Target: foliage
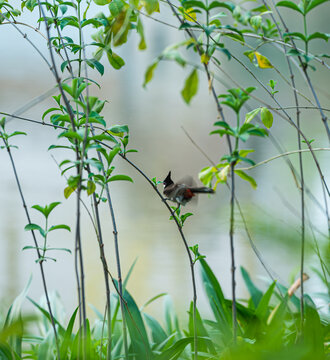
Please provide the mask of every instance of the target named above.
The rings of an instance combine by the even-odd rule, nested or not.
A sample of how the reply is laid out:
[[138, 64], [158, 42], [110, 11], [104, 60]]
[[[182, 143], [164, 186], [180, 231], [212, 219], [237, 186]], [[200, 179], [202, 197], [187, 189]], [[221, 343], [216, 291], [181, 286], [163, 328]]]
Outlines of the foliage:
[[[274, 282], [264, 291], [257, 288], [244, 268], [241, 269], [250, 297], [246, 301], [238, 303], [239, 336], [236, 345], [231, 341], [231, 310], [232, 302], [224, 296], [221, 286], [203, 256], [200, 256], [200, 266], [204, 290], [208, 297], [212, 317], [203, 318], [197, 311], [197, 328], [200, 359], [256, 359], [275, 358], [280, 354], [282, 359], [306, 359], [310, 358], [325, 359], [324, 346], [329, 332], [324, 315], [320, 315], [311, 297], [306, 294], [306, 336], [302, 337], [298, 330], [299, 326], [299, 299], [293, 294], [289, 295], [285, 287]], [[133, 359], [167, 360], [172, 359], [192, 359], [190, 348], [193, 342], [192, 309], [190, 306], [188, 323], [183, 327], [179, 322], [169, 296], [165, 300], [165, 310], [163, 322], [157, 320], [145, 311], [146, 305], [139, 309], [133, 297], [125, 290], [124, 295], [129, 337], [129, 357]], [[29, 284], [9, 309], [6, 320], [0, 333], [1, 353], [4, 359], [39, 358], [50, 359], [55, 357], [56, 349], [47, 310], [27, 296]], [[58, 329], [62, 359], [76, 359], [82, 351], [82, 345], [79, 341], [79, 333], [82, 329], [75, 330], [78, 309], [76, 309], [66, 324], [55, 319]], [[105, 359], [108, 336], [103, 315], [93, 307], [97, 319], [88, 326], [86, 341], [88, 359]], [[112, 314], [111, 319], [111, 328], [112, 356], [114, 359], [123, 357], [123, 346], [118, 294], [113, 293], [111, 297]], [[35, 307], [39, 318], [21, 316], [21, 306], [24, 299], [29, 299]], [[53, 309], [61, 305], [53, 300]], [[156, 296], [148, 304], [160, 298]]]

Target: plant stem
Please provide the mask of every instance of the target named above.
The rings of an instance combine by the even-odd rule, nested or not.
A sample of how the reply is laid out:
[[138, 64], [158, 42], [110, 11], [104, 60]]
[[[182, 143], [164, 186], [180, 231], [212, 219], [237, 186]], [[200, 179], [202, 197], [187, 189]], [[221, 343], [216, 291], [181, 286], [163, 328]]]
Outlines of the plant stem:
[[96, 221], [97, 229], [97, 237], [99, 245], [100, 257], [103, 267], [104, 276], [106, 292], [106, 297], [107, 319], [108, 338], [107, 355], [107, 360], [111, 360], [111, 333], [112, 335], [111, 326], [111, 313], [110, 290], [108, 272], [109, 272], [106, 258], [104, 250], [104, 244], [102, 234], [101, 225], [98, 207], [98, 204], [95, 193], [93, 193], [93, 200], [95, 212]]
[[[112, 221], [114, 240], [115, 250], [116, 262], [117, 266], [118, 284], [120, 297], [119, 298], [121, 310], [122, 317], [123, 335], [123, 339], [125, 358], [127, 360], [128, 358], [127, 330], [125, 316], [123, 298], [122, 279], [121, 270], [121, 266], [119, 250], [118, 233], [116, 222], [116, 220], [111, 198], [109, 185], [106, 182], [105, 189], [108, 203], [109, 207], [110, 215]], [[104, 177], [106, 178], [106, 174], [104, 168], [103, 160], [101, 156], [100, 152], [97, 152], [98, 158], [102, 165], [102, 172]], [[95, 136], [94, 125], [90, 123], [92, 135]]]
[[232, 291], [232, 315], [233, 337], [233, 341], [236, 345], [237, 335], [237, 321], [236, 298], [236, 287], [235, 274], [236, 266], [235, 268], [234, 239], [234, 216], [235, 194], [235, 174], [234, 169], [235, 165], [232, 161], [231, 166], [231, 189], [230, 212], [230, 233], [229, 231], [230, 243], [231, 263], [232, 281], [231, 285]]

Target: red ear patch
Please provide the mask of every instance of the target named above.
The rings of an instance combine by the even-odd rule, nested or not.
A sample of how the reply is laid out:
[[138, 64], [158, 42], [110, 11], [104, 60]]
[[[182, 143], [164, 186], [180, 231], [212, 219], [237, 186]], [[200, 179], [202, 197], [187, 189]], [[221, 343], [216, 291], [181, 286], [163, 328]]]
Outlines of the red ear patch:
[[185, 190], [184, 197], [186, 199], [190, 199], [194, 196], [196, 195], [188, 188]]

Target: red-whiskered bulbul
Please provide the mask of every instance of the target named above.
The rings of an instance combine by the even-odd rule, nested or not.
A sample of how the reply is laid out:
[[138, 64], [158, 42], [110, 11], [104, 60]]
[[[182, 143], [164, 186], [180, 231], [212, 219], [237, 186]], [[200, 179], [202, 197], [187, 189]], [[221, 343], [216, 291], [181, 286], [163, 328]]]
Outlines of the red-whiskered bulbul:
[[164, 188], [163, 193], [168, 200], [175, 202], [179, 205], [184, 205], [188, 202], [198, 193], [206, 193], [210, 194], [215, 192], [213, 189], [206, 187], [194, 187], [187, 185], [183, 183], [174, 183], [171, 178], [171, 170], [163, 182]]

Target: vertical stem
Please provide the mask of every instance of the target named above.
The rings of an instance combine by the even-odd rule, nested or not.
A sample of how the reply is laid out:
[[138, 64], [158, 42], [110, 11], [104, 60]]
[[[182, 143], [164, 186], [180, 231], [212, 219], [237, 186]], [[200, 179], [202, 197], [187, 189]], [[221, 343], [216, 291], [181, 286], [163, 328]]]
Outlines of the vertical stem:
[[119, 251], [118, 236], [117, 226], [116, 223], [114, 211], [110, 194], [110, 190], [108, 186], [106, 189], [107, 198], [112, 221], [115, 248], [117, 268], [118, 279], [118, 283], [120, 298], [120, 304], [122, 317], [123, 333], [123, 339], [125, 356], [125, 360], [128, 360], [128, 355], [127, 334], [126, 323], [125, 316], [123, 300], [122, 295], [123, 297], [122, 280]]
[[237, 333], [237, 321], [236, 298], [236, 289], [235, 272], [236, 268], [235, 265], [234, 242], [234, 215], [235, 193], [235, 177], [234, 168], [235, 164], [231, 162], [231, 189], [230, 212], [230, 229], [229, 234], [230, 242], [231, 262], [232, 284], [231, 282], [232, 292], [232, 315], [233, 337], [233, 341], [236, 345]]
[[[304, 280], [303, 276], [304, 272], [304, 266], [305, 244], [305, 199], [304, 178], [303, 165], [302, 154], [303, 153], [299, 152], [299, 163], [301, 183], [300, 192], [301, 190], [301, 254], [300, 275], [300, 279], [301, 283], [300, 287], [301, 291], [300, 307], [301, 315], [300, 313], [301, 319], [301, 332], [303, 335], [304, 327]], [[301, 150], [301, 137], [299, 132], [297, 133], [298, 145], [298, 149]], [[300, 130], [300, 123], [299, 108], [297, 108], [297, 126]], [[296, 92], [295, 95], [296, 97]]]
[[[124, 347], [125, 359], [128, 360], [128, 353], [127, 334], [127, 330], [125, 317], [123, 297], [122, 281], [121, 268], [120, 256], [119, 252], [118, 233], [114, 211], [108, 183], [105, 185], [105, 189], [109, 207], [110, 215], [112, 220], [114, 240], [115, 248], [115, 252], [117, 268], [118, 282], [120, 307], [121, 307], [122, 320], [123, 332], [123, 341]], [[103, 160], [101, 156], [100, 152], [97, 152], [99, 161], [103, 164]], [[94, 126], [90, 123], [92, 135], [95, 136]], [[106, 178], [105, 170], [103, 165], [102, 170], [103, 176]]]
[[102, 262], [105, 282], [106, 292], [106, 297], [107, 305], [106, 303], [107, 313], [107, 323], [108, 337], [107, 356], [107, 360], [111, 360], [111, 311], [110, 294], [109, 277], [108, 272], [108, 267], [104, 250], [104, 246], [101, 228], [100, 216], [99, 215], [98, 205], [95, 193], [93, 193], [93, 201], [95, 210], [95, 214], [97, 226], [97, 236], [99, 244], [100, 258]]

